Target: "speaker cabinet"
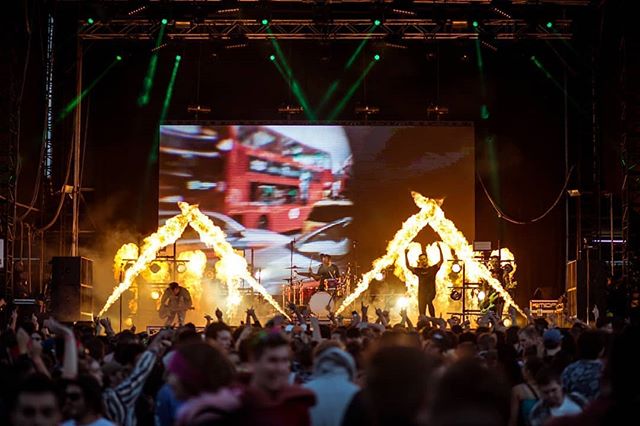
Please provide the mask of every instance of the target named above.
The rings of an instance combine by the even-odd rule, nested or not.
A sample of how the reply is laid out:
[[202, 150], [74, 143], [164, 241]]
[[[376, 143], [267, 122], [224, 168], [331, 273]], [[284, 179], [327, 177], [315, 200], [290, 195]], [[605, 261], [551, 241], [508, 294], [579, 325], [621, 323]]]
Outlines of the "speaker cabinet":
[[51, 303], [51, 311], [53, 316], [60, 321], [69, 322], [92, 320], [93, 314], [93, 309], [92, 260], [82, 257], [53, 257], [52, 262]]
[[567, 265], [567, 287], [566, 287], [568, 311], [570, 316], [575, 316], [584, 321], [588, 319], [593, 321], [593, 316], [592, 311], [594, 306], [598, 306], [601, 315], [604, 315], [605, 306], [605, 293], [607, 274], [606, 265], [602, 262], [592, 260], [588, 261], [584, 260], [578, 261], [570, 261]]

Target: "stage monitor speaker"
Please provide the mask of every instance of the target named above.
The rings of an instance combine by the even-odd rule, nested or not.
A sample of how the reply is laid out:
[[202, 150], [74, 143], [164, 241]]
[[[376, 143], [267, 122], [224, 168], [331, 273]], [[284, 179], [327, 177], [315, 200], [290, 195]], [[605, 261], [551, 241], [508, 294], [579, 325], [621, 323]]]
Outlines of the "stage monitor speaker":
[[52, 262], [52, 277], [50, 293], [51, 297], [51, 303], [50, 310], [53, 317], [60, 321], [69, 322], [92, 320], [93, 312], [92, 260], [80, 256], [75, 257], [53, 257]]
[[567, 302], [567, 307], [569, 316], [575, 316], [584, 321], [588, 319], [593, 320], [594, 318], [592, 313], [593, 307], [597, 305], [602, 316], [604, 313], [605, 306], [604, 306], [606, 282], [607, 275], [606, 266], [603, 262], [592, 260], [588, 262], [585, 260], [571, 261], [567, 263], [567, 282], [566, 286]]

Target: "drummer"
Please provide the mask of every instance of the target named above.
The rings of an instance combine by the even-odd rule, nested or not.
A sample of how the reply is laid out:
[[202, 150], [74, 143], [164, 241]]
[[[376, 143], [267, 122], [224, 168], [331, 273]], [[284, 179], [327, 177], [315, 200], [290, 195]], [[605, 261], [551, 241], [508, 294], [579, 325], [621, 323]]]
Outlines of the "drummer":
[[336, 265], [332, 263], [331, 256], [328, 254], [321, 254], [321, 260], [322, 262], [318, 269], [316, 273], [316, 277], [319, 281], [319, 290], [322, 291], [326, 290], [326, 280], [337, 280], [339, 277], [339, 269]]

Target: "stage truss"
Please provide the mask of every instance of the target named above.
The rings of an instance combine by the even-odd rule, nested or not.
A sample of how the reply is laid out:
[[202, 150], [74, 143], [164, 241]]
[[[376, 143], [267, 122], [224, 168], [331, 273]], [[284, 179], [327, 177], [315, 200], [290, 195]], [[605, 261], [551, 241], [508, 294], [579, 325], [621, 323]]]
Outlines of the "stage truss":
[[[163, 18], [168, 20], [165, 30], [165, 39], [174, 41], [205, 40], [255, 40], [278, 39], [301, 40], [348, 40], [393, 38], [398, 41], [425, 40], [517, 40], [521, 39], [565, 40], [573, 37], [573, 18], [583, 13], [590, 2], [586, 0], [495, 1], [487, 0], [449, 0], [407, 1], [377, 0], [373, 1], [351, 0], [333, 1], [329, 0], [279, 1], [231, 0], [195, 1], [177, 0], [124, 2], [112, 0], [87, 3], [76, 0], [60, 0], [61, 4], [78, 6], [80, 24], [78, 36], [87, 40], [152, 40], [157, 35]], [[90, 25], [82, 25], [90, 16], [92, 20]], [[553, 22], [549, 28], [546, 22]], [[264, 26], [263, 19], [269, 24]]]
[[[531, 26], [527, 21], [518, 19], [498, 19], [484, 22], [485, 33], [466, 28], [455, 28], [451, 22], [441, 22], [430, 19], [390, 19], [375, 27], [370, 19], [351, 19], [337, 20], [324, 24], [319, 24], [312, 19], [273, 19], [267, 27], [253, 19], [208, 19], [201, 22], [190, 22], [178, 25], [170, 22], [165, 33], [165, 39], [179, 41], [190, 41], [225, 40], [238, 41], [242, 38], [249, 40], [283, 39], [290, 40], [338, 40], [385, 39], [397, 35], [399, 41], [420, 40], [470, 40], [483, 39], [483, 34], [490, 33], [486, 40], [515, 40], [526, 39], [549, 40], [566, 40], [572, 38], [571, 25], [572, 21], [567, 19], [554, 22], [554, 30], [550, 31], [541, 26]], [[79, 36], [86, 40], [154, 40], [161, 24], [155, 20], [140, 19], [142, 20], [111, 20], [104, 22], [98, 22], [82, 31]]]

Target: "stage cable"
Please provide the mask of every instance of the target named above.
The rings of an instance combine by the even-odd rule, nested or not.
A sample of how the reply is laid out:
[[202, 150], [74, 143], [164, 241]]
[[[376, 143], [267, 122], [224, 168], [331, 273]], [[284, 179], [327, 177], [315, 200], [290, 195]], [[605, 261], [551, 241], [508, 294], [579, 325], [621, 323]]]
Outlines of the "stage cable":
[[[18, 129], [17, 146], [17, 152], [20, 153], [21, 125], [21, 113], [22, 103], [26, 82], [31, 53], [32, 41], [33, 35], [31, 23], [29, 19], [29, 13], [27, 1], [25, 2], [25, 25], [27, 33], [25, 61], [23, 68], [22, 79], [18, 101], [17, 109], [18, 109], [18, 121], [17, 125]], [[39, 166], [33, 191], [31, 201], [25, 212], [20, 216], [15, 219], [19, 222], [22, 222], [33, 209], [37, 200], [37, 196], [39, 192], [41, 180], [40, 175], [42, 171], [42, 162], [44, 158], [44, 142], [40, 154]], [[22, 167], [21, 163], [18, 158], [16, 173], [16, 192], [18, 187], [17, 182], [18, 182]]]
[[556, 207], [566, 192], [570, 178], [576, 165], [572, 165], [566, 176], [564, 184], [561, 190], [552, 205], [540, 215], [534, 218], [527, 220], [521, 220], [515, 219], [504, 213], [500, 207], [498, 206], [489, 193], [479, 173], [476, 174], [483, 190], [486, 196], [493, 208], [496, 212], [498, 217], [508, 222], [519, 225], [525, 225], [535, 223], [543, 219]]
[[[44, 232], [54, 225], [58, 219], [64, 205], [65, 186], [67, 185], [70, 175], [73, 153], [73, 149], [70, 149], [69, 154], [66, 173], [63, 185], [61, 191], [61, 198], [54, 216], [52, 220], [46, 225], [36, 230], [36, 232]], [[83, 137], [82, 135], [83, 140], [81, 145], [82, 151], [82, 158], [80, 176], [80, 182], [82, 182], [85, 161], [84, 161], [87, 148], [86, 148], [88, 129], [90, 99], [90, 95], [86, 100], [87, 106], [87, 112], [85, 115], [85, 127]], [[77, 108], [82, 107], [79, 104]]]
[[70, 174], [73, 155], [73, 149], [70, 149], [69, 151], [66, 172], [65, 178], [61, 187], [60, 194], [60, 200], [55, 214], [51, 221], [42, 227], [37, 229], [36, 228], [36, 232], [42, 233], [50, 228], [55, 224], [58, 219], [61, 212], [64, 204], [65, 194], [65, 188], [68, 182]]

